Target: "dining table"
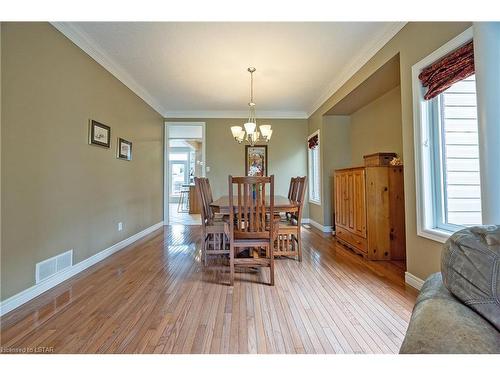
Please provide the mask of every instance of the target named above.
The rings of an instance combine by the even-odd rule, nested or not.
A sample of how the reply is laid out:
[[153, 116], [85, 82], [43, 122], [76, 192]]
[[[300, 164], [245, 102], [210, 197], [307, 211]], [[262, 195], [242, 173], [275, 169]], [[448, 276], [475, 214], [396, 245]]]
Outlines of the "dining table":
[[[299, 203], [290, 199], [287, 197], [279, 195], [274, 195], [274, 209], [275, 213], [286, 212], [294, 212], [298, 211], [299, 207]], [[221, 197], [213, 201], [210, 205], [214, 211], [214, 212], [224, 214], [229, 214], [229, 196], [221, 196]], [[269, 205], [270, 197], [266, 195], [266, 204]], [[234, 203], [236, 206], [237, 202], [237, 198], [235, 198]]]

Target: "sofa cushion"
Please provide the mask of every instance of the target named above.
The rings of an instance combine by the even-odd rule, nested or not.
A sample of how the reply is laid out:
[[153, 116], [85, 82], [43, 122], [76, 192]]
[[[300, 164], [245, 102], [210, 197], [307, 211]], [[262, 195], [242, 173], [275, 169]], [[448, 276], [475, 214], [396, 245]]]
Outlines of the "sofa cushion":
[[458, 353], [500, 353], [500, 333], [485, 319], [454, 297], [443, 284], [440, 272], [430, 276], [425, 282], [417, 299], [406, 335], [400, 350], [403, 354], [416, 353], [424, 354], [433, 353], [449, 354]]
[[443, 249], [441, 269], [444, 284], [454, 296], [493, 324], [500, 331], [500, 226], [481, 226], [464, 229], [453, 234], [445, 244]]

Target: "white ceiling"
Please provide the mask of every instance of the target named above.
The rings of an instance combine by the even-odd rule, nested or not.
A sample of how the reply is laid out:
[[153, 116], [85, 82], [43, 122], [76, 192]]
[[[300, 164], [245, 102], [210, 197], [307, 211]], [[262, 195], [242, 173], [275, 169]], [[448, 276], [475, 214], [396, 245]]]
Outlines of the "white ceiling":
[[343, 22], [309, 23], [276, 22], [266, 23], [230, 23], [210, 22], [190, 23], [168, 22], [67, 22], [54, 24], [57, 28], [162, 114], [166, 117], [245, 117], [249, 95], [249, 73], [245, 70], [250, 66], [255, 66], [255, 101], [257, 105], [257, 115], [261, 117], [294, 117], [305, 118], [315, 110], [393, 36], [403, 27], [405, 23], [391, 22]]

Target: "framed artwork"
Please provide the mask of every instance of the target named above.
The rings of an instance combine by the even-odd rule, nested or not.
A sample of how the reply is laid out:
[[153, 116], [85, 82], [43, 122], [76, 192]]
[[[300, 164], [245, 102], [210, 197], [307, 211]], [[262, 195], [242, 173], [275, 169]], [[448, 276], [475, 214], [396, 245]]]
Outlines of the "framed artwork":
[[101, 146], [106, 148], [110, 148], [111, 134], [111, 128], [108, 126], [98, 122], [94, 120], [90, 120], [89, 129], [89, 144]]
[[117, 147], [117, 158], [119, 159], [131, 161], [132, 149], [132, 142], [126, 140], [121, 138], [118, 138]]
[[267, 176], [268, 172], [267, 159], [267, 145], [258, 145], [254, 146], [246, 145], [245, 148], [245, 175], [250, 176]]

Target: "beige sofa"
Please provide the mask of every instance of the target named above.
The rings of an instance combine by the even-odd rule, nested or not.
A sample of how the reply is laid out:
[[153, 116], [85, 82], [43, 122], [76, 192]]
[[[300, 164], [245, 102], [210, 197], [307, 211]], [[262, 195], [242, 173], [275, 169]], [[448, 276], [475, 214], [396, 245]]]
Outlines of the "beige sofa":
[[441, 273], [437, 273], [430, 276], [425, 282], [415, 305], [407, 332], [400, 350], [401, 354], [418, 353], [500, 353], [500, 332], [485, 319], [454, 297], [443, 284]]

